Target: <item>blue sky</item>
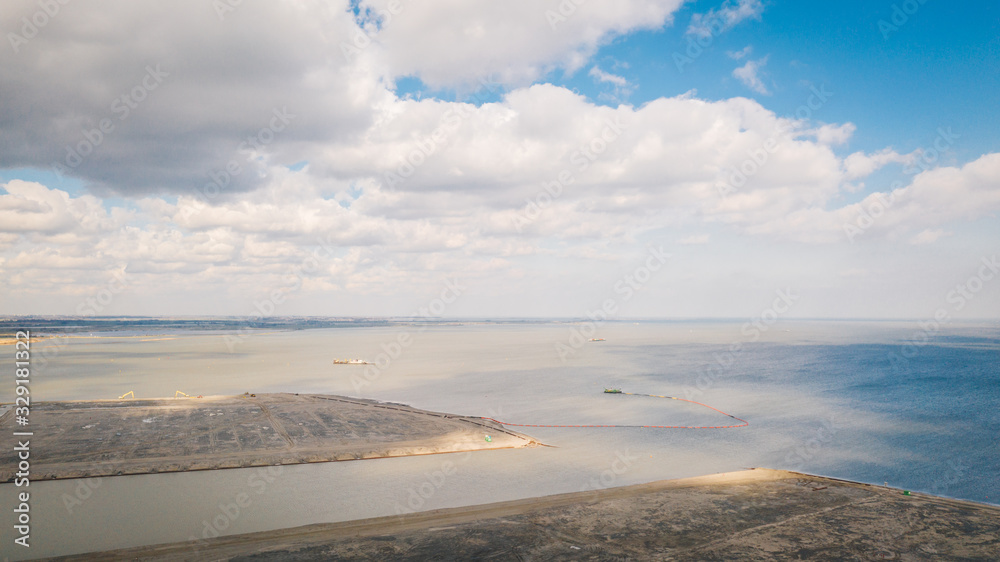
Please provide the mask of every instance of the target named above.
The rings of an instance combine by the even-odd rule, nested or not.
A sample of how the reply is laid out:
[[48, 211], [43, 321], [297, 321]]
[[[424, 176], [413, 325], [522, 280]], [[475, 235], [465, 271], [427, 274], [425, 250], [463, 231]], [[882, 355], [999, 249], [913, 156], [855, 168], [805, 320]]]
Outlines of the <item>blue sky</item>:
[[[446, 279], [464, 278], [472, 288], [444, 316], [579, 316], [610, 295], [658, 247], [673, 255], [671, 266], [638, 287], [623, 316], [734, 317], [759, 315], [776, 291], [791, 287], [803, 295], [792, 316], [918, 318], [933, 314], [955, 287], [974, 278], [1000, 238], [1000, 7], [993, 3], [845, 2], [629, 0], [582, 4], [553, 26], [550, 14], [571, 4], [533, 0], [401, 3], [340, 0], [325, 10], [279, 2], [218, 14], [193, 0], [167, 8], [154, 3], [69, 5], [29, 40], [12, 39], [38, 6], [14, 1], [0, 10], [9, 48], [1, 49], [0, 118], [0, 281], [11, 289], [0, 310], [6, 313], [71, 313], [125, 266], [134, 282], [105, 309], [116, 314], [252, 314], [266, 300], [281, 314], [406, 315], [432, 299]], [[1000, 315], [1000, 284], [986, 283], [973, 305], [949, 311], [962, 318]], [[126, 119], [112, 111], [124, 96], [139, 99]], [[111, 116], [115, 128], [90, 146], [101, 119]], [[479, 86], [485, 76], [496, 84], [492, 92]]]
[[[695, 89], [699, 97], [716, 100], [739, 96], [749, 97], [781, 115], [793, 115], [811, 94], [810, 87], [823, 85], [835, 95], [814, 117], [825, 122], [854, 122], [859, 128], [847, 148], [872, 151], [891, 145], [901, 151], [912, 151], [933, 141], [938, 127], [950, 127], [963, 138], [953, 149], [961, 160], [997, 150], [1000, 115], [994, 108], [1000, 101], [1000, 4], [978, 3], [972, 8], [931, 0], [925, 3], [901, 25], [880, 30], [879, 21], [892, 26], [895, 2], [767, 2], [759, 19], [751, 18], [713, 37], [701, 54], [678, 70], [673, 54], [685, 55], [692, 36], [685, 34], [692, 15], [718, 7], [718, 1], [687, 2], [675, 15], [674, 24], [655, 30], [641, 30], [616, 38], [598, 50], [589, 65], [570, 74], [560, 68], [549, 73], [541, 80], [576, 90], [597, 104], [641, 104], [665, 96], [676, 96]], [[726, 54], [741, 51], [752, 46], [751, 58], [769, 57], [764, 71], [771, 95], [755, 93], [731, 76], [732, 70], [742, 64]], [[635, 90], [619, 100], [601, 96], [614, 88], [596, 81], [587, 71], [595, 65], [605, 71], [625, 78]], [[399, 79], [397, 93], [455, 99], [455, 91], [432, 91], [415, 76]], [[473, 102], [498, 101], [503, 92], [484, 94]]]

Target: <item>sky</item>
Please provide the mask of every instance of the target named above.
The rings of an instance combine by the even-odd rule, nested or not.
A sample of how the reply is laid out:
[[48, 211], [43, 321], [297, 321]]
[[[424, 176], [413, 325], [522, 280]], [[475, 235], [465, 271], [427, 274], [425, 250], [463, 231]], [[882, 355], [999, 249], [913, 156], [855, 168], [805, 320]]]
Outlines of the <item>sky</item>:
[[1000, 316], [1000, 5], [988, 2], [947, 3], [940, 0], [809, 2], [773, 0], [561, 0], [448, 0], [73, 2], [16, 0], [0, 5], [0, 10], [0, 250], [0, 314], [652, 318], [902, 318], [943, 323]]

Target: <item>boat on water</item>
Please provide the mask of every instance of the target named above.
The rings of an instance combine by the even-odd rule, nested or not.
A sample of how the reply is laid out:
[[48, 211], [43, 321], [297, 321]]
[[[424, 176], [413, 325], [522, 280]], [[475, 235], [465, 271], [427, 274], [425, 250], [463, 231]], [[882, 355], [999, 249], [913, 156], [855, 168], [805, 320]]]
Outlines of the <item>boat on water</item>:
[[592, 338], [587, 341], [594, 342], [606, 341], [605, 338]]
[[605, 388], [603, 393], [609, 393], [616, 394], [623, 393], [621, 389], [613, 388]]
[[341, 359], [334, 359], [332, 363], [337, 364], [362, 365], [367, 365], [371, 363], [361, 359], [351, 359], [347, 360]]

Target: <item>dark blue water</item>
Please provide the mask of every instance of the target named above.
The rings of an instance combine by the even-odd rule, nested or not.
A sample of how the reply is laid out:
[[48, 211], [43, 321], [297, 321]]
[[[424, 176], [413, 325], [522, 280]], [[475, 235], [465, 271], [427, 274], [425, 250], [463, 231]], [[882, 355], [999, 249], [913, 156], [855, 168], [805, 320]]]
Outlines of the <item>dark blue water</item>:
[[899, 429], [883, 436], [876, 426], [865, 436], [875, 450], [905, 450], [913, 456], [912, 463], [901, 462], [897, 454], [843, 466], [832, 464], [827, 469], [838, 475], [871, 482], [886, 480], [922, 491], [1000, 504], [1000, 450], [997, 438], [1000, 428], [1000, 339], [982, 337], [945, 337], [923, 347], [906, 361], [890, 360], [890, 353], [902, 358], [900, 345], [873, 344], [819, 345], [767, 350], [772, 357], [789, 356], [789, 364], [795, 355], [806, 361], [805, 368], [787, 369], [787, 384], [804, 387], [830, 400], [848, 404], [857, 412], [867, 412], [892, 422]]
[[[621, 377], [618, 382], [636, 387], [660, 385], [665, 370], [687, 372], [686, 383], [673, 387], [678, 396], [709, 400], [720, 391], [744, 393], [748, 400], [731, 408], [753, 421], [746, 439], [759, 449], [756, 455], [739, 448], [748, 460], [770, 467], [804, 471], [932, 493], [990, 503], [1000, 503], [1000, 343], [995, 325], [957, 326], [944, 333], [928, 337], [926, 343], [906, 324], [866, 323], [867, 338], [878, 343], [836, 342], [851, 337], [852, 326], [835, 323], [817, 323], [826, 337], [747, 344], [734, 354], [728, 344], [646, 345], [618, 350], [622, 355], [639, 353], [642, 372]], [[759, 438], [760, 431], [792, 436], [794, 443], [783, 447]], [[767, 395], [765, 403], [753, 402], [751, 396]]]

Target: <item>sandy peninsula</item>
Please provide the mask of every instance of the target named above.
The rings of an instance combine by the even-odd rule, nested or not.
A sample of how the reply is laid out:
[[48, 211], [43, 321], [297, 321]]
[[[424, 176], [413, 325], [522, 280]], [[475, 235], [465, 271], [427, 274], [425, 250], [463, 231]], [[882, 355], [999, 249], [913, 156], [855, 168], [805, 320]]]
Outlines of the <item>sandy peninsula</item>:
[[[34, 480], [188, 471], [367, 459], [536, 446], [536, 440], [483, 419], [422, 410], [404, 405], [337, 396], [282, 393], [169, 399], [42, 402], [31, 405], [32, 445], [47, 454], [31, 467]], [[12, 450], [0, 453], [0, 482], [12, 481], [17, 463]], [[10, 410], [0, 417], [0, 429], [9, 429], [14, 421]]]

